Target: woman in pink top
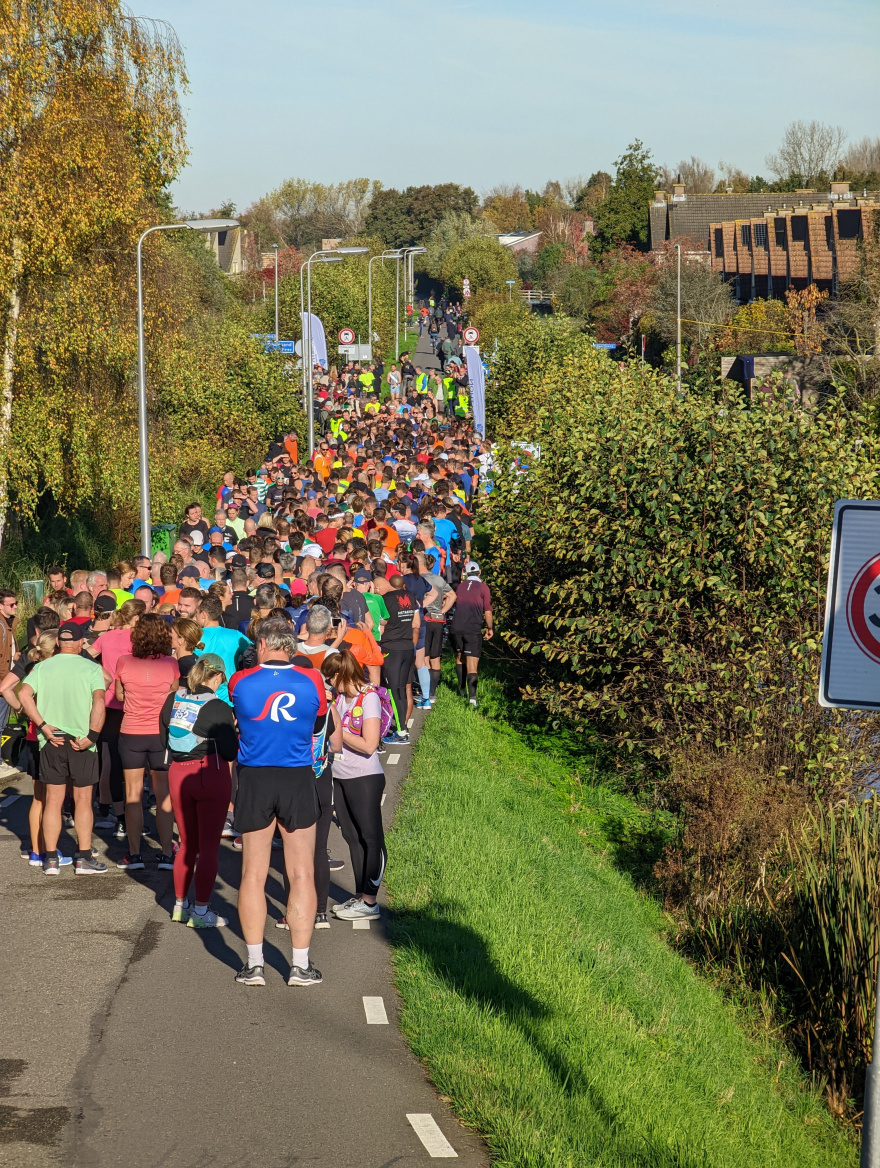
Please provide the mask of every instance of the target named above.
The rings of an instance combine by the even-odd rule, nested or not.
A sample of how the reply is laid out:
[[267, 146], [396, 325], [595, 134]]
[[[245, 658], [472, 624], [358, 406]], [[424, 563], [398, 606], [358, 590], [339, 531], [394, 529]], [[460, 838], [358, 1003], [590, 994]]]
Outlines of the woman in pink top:
[[176, 689], [179, 673], [177, 661], [171, 654], [171, 633], [169, 625], [158, 614], [144, 613], [131, 632], [132, 652], [118, 659], [115, 674], [115, 695], [123, 707], [119, 746], [125, 781], [125, 818], [129, 850], [116, 867], [132, 870], [145, 868], [140, 850], [143, 827], [143, 791], [145, 766], [150, 767], [153, 790], [156, 798], [156, 821], [162, 850], [158, 860], [158, 868], [173, 870], [173, 817], [168, 784], [166, 751], [160, 732], [159, 716], [168, 693]]
[[[121, 830], [119, 838], [124, 838], [125, 826], [125, 792], [123, 770], [119, 747], [119, 738], [123, 712], [122, 703], [115, 697], [115, 676], [119, 658], [132, 653], [132, 630], [146, 610], [144, 602], [134, 599], [125, 602], [113, 615], [110, 629], [99, 636], [87, 650], [93, 658], [100, 658], [107, 683], [105, 702], [106, 715], [100, 741], [107, 744], [110, 763], [109, 772], [109, 793], [117, 821], [103, 816], [96, 820], [96, 827]], [[102, 761], [103, 753], [99, 746], [99, 761]], [[100, 796], [106, 800], [106, 793]]]

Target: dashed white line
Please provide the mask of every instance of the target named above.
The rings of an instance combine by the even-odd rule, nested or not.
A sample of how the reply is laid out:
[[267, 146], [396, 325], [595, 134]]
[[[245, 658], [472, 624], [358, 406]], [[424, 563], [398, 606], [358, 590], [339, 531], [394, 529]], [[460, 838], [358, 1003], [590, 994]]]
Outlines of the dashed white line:
[[21, 797], [21, 793], [16, 793], [9, 795], [0, 802], [0, 809], [3, 809], [9, 806]]
[[352, 921], [352, 929], [369, 931], [370, 927], [370, 919], [356, 919]]
[[381, 996], [369, 997], [371, 996], [363, 996], [363, 1002], [367, 1024], [374, 1025], [388, 1025], [388, 1019], [383, 999]]
[[388, 765], [396, 765], [399, 761], [401, 757], [399, 753], [397, 754], [389, 755], [388, 760]]
[[458, 1158], [457, 1153], [443, 1134], [433, 1117], [429, 1114], [407, 1114], [407, 1118], [431, 1158]]
[[414, 723], [414, 718], [415, 717], [411, 718], [407, 721], [407, 729], [412, 728], [412, 727]]

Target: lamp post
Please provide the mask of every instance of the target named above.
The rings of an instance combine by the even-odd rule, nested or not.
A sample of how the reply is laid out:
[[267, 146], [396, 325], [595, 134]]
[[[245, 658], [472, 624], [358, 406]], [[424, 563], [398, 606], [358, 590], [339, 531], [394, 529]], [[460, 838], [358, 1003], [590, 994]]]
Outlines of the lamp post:
[[274, 338], [277, 343], [279, 339], [279, 310], [278, 287], [278, 243], [273, 244], [274, 252], [274, 285], [275, 307], [275, 325]]
[[512, 289], [515, 284], [515, 280], [507, 280], [506, 283], [509, 289], [509, 302], [512, 302]]
[[379, 255], [371, 257], [368, 263], [368, 342], [372, 347], [372, 263], [376, 260], [383, 260], [387, 258], [394, 258], [398, 254], [396, 249], [391, 249], [384, 252]]
[[418, 247], [411, 247], [402, 249], [405, 266], [404, 277], [404, 281], [407, 288], [409, 288], [409, 299], [412, 300], [413, 296], [412, 283], [413, 285], [413, 256], [426, 253], [426, 247]]
[[142, 245], [147, 236], [153, 232], [181, 229], [188, 229], [206, 232], [238, 228], [239, 222], [233, 219], [204, 219], [157, 225], [147, 229], [139, 238], [137, 248], [137, 322], [138, 344], [138, 409], [141, 554], [151, 557], [151, 519], [148, 454], [148, 431], [146, 385], [143, 290], [143, 268]]
[[677, 390], [678, 395], [681, 396], [681, 246], [677, 242], [674, 246], [677, 252], [677, 323], [676, 346], [676, 368]]
[[330, 263], [341, 262], [346, 255], [368, 254], [370, 248], [363, 246], [349, 246], [313, 253], [306, 262], [307, 306], [306, 316], [307, 328], [303, 330], [303, 360], [308, 360], [307, 373], [307, 408], [308, 446], [309, 457], [312, 457], [314, 449], [314, 407], [311, 311], [311, 262]]

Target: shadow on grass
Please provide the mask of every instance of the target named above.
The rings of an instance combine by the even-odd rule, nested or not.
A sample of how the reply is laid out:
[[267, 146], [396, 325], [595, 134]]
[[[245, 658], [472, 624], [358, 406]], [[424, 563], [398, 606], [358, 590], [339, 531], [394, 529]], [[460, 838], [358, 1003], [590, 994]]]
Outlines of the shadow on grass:
[[[603, 1093], [588, 1076], [588, 1069], [575, 1065], [546, 1039], [553, 1033], [553, 1010], [498, 967], [484, 938], [458, 918], [466, 913], [453, 902], [436, 902], [427, 911], [396, 911], [388, 917], [388, 933], [398, 955], [409, 953], [429, 964], [431, 974], [446, 988], [452, 998], [458, 998], [518, 1030], [530, 1048], [544, 1064], [559, 1093], [573, 1100], [585, 1101], [607, 1133], [607, 1145], [614, 1148], [614, 1158], [606, 1161], [618, 1168], [709, 1168], [711, 1162], [704, 1149], [699, 1149], [696, 1159], [690, 1151], [651, 1130], [641, 1137], [626, 1129], [616, 1098]], [[525, 1068], [507, 1067], [508, 1075], [529, 1074]], [[523, 981], [529, 971], [523, 966]]]

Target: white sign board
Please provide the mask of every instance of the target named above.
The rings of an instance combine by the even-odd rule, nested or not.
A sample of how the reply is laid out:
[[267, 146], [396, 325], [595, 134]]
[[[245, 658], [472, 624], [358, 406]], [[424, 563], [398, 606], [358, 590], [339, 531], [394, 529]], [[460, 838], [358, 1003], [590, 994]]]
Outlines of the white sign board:
[[820, 706], [860, 709], [880, 709], [880, 501], [841, 500], [836, 503], [831, 547], [819, 692]]
[[369, 344], [359, 344], [340, 345], [338, 347], [338, 353], [346, 358], [350, 361], [368, 361], [372, 359], [372, 350]]

